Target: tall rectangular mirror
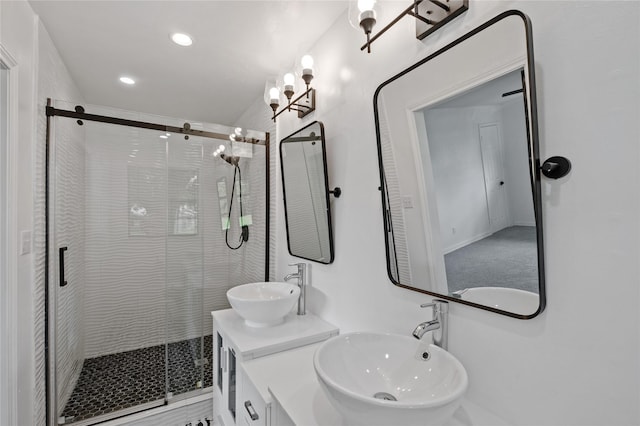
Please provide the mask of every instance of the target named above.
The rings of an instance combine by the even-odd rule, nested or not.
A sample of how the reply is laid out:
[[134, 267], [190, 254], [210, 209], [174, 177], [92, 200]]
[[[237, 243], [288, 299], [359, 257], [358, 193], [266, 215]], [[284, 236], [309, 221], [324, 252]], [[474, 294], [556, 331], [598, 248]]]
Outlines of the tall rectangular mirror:
[[290, 255], [321, 263], [328, 264], [333, 262], [334, 256], [331, 215], [330, 209], [324, 133], [324, 125], [320, 122], [316, 121], [282, 140], [280, 144], [280, 154], [288, 247]]
[[533, 53], [530, 22], [522, 12], [510, 11], [498, 16], [383, 83], [376, 92], [374, 102], [389, 277], [394, 284], [420, 292], [522, 319], [534, 317], [545, 308], [541, 199]]

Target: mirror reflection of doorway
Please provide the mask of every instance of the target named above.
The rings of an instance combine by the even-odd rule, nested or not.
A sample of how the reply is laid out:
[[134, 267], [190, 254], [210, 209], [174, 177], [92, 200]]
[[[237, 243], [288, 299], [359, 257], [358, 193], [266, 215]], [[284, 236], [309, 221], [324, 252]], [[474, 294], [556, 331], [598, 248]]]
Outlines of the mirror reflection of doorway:
[[506, 76], [500, 77], [461, 95], [428, 107], [423, 111], [427, 143], [420, 146], [423, 163], [429, 170], [424, 179], [433, 179], [434, 197], [430, 197], [430, 202], [436, 201], [437, 221], [429, 227], [439, 233], [448, 294], [461, 295], [469, 289], [478, 287], [489, 288], [504, 287], [538, 293], [537, 249], [536, 232], [528, 168], [528, 149], [523, 98], [521, 94], [500, 96], [520, 83], [520, 71], [516, 70]]

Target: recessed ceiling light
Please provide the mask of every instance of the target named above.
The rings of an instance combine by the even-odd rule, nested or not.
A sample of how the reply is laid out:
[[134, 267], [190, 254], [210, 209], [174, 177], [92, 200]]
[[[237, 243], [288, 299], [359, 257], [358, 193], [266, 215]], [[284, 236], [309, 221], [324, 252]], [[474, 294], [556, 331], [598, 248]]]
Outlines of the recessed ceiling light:
[[175, 33], [171, 35], [171, 40], [175, 43], [181, 46], [188, 46], [192, 45], [193, 41], [191, 37], [189, 35], [182, 33]]
[[119, 78], [120, 82], [125, 83], [123, 84], [131, 85], [135, 84], [135, 80], [129, 77], [124, 76]]

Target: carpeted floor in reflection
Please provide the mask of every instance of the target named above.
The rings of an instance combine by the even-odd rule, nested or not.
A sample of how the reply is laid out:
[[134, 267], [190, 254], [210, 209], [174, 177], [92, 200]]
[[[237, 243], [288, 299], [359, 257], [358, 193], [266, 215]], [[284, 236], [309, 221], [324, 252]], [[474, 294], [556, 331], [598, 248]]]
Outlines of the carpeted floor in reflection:
[[483, 239], [468, 245], [445, 255], [445, 262], [449, 292], [453, 292], [472, 287], [509, 287], [538, 293], [538, 278], [536, 228], [527, 226], [513, 226], [499, 231]]

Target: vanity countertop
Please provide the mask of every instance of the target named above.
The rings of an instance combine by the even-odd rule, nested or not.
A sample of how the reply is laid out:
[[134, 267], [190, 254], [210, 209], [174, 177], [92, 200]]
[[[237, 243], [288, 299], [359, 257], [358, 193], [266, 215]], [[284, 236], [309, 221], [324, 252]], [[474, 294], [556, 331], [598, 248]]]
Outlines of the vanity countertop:
[[266, 357], [249, 361], [243, 364], [244, 371], [251, 380], [262, 397], [267, 401], [274, 399], [278, 402], [294, 424], [307, 426], [320, 425], [341, 425], [341, 417], [325, 396], [316, 378], [313, 363], [313, 357], [316, 350], [322, 343], [316, 343]]
[[[248, 360], [284, 351], [292, 347], [306, 345], [324, 340], [339, 333], [339, 329], [331, 324], [312, 314], [298, 315], [293, 312], [288, 315], [283, 323], [269, 327], [253, 327], [246, 325], [243, 318], [238, 315], [233, 309], [225, 309], [211, 312], [214, 322], [230, 336], [243, 359]], [[296, 346], [291, 346], [294, 341]]]
[[[313, 358], [316, 350], [323, 343], [316, 343], [246, 362], [243, 366], [244, 371], [251, 380], [265, 401], [275, 399], [295, 425], [314, 426], [339, 425], [342, 423], [341, 417], [326, 397], [318, 382], [313, 365]], [[461, 406], [444, 426], [476, 426], [483, 425], [506, 426], [507, 422], [468, 400], [464, 398]]]

